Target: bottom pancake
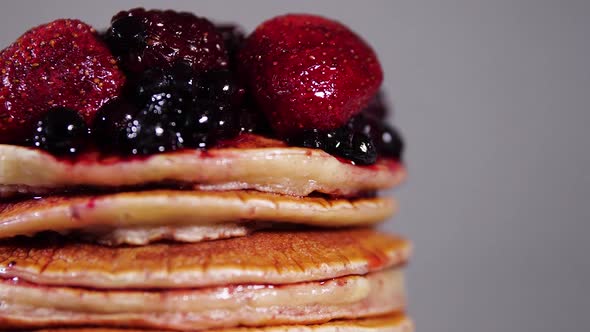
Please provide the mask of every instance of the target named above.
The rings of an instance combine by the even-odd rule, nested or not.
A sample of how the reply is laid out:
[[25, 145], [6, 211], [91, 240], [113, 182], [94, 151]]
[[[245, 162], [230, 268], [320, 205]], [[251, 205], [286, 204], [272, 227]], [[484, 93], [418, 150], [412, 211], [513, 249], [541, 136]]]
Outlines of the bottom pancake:
[[[208, 332], [411, 332], [414, 330], [413, 323], [405, 315], [398, 313], [394, 313], [381, 316], [362, 319], [333, 321], [321, 324], [309, 325], [287, 325], [267, 327], [218, 329], [206, 331]], [[49, 329], [39, 330], [35, 332], [165, 332], [162, 330], [157, 331], [151, 330], [134, 330], [124, 329], [124, 330], [105, 328], [65, 328], [61, 329]]]
[[53, 231], [64, 233], [82, 230], [86, 236], [104, 244], [146, 244], [152, 241], [166, 239], [189, 242], [246, 235], [250, 231], [270, 222], [330, 227], [357, 226], [369, 225], [385, 220], [395, 212], [396, 204], [389, 198], [359, 198], [353, 199], [313, 197], [298, 197], [252, 191], [201, 191], [153, 190], [149, 191], [128, 192], [90, 196], [56, 196], [0, 204], [0, 239], [20, 235], [31, 235], [44, 231]]
[[7, 328], [34, 328], [52, 326], [106, 326], [134, 328], [164, 329], [182, 331], [193, 331], [240, 326], [267, 326], [287, 324], [308, 324], [321, 323], [337, 319], [351, 319], [375, 316], [405, 309], [404, 285], [401, 270], [393, 268], [360, 276], [347, 276], [328, 280], [281, 285], [243, 284], [195, 289], [151, 290], [97, 290], [81, 288], [46, 286], [8, 279], [0, 281], [0, 302], [2, 306], [0, 313], [0, 325]]

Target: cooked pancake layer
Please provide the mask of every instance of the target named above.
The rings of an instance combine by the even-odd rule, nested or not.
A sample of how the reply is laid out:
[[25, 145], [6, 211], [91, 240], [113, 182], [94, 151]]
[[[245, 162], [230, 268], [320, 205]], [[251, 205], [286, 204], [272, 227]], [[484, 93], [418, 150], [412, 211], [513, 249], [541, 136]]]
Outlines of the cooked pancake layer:
[[[122, 243], [143, 244], [164, 238], [185, 241], [199, 241], [205, 239], [216, 239], [248, 234], [247, 224], [259, 223], [251, 227], [259, 227], [260, 222], [277, 222], [332, 227], [368, 225], [388, 218], [394, 213], [396, 205], [390, 198], [329, 199], [318, 197], [297, 197], [251, 191], [224, 191], [220, 192], [157, 190], [93, 196], [52, 196], [42, 199], [32, 199], [11, 203], [0, 204], [0, 238], [22, 235], [31, 235], [48, 230], [62, 232], [81, 230], [104, 243], [118, 244]], [[231, 224], [226, 227], [214, 227], [222, 224]]]
[[127, 288], [191, 288], [233, 284], [284, 284], [322, 280], [350, 275], [362, 275], [402, 264], [407, 260], [410, 250], [408, 242], [399, 237], [381, 233], [368, 229], [261, 231], [248, 236], [224, 240], [185, 244], [177, 243], [161, 243], [140, 247], [107, 247], [99, 245], [79, 243], [62, 239], [52, 240], [36, 238], [24, 238], [0, 241], [0, 275], [6, 279], [15, 277], [37, 284], [116, 289]]
[[195, 189], [208, 190], [229, 190], [246, 189], [300, 196], [306, 196], [315, 191], [327, 194], [345, 196], [392, 187], [400, 183], [405, 177], [405, 168], [394, 160], [383, 159], [371, 166], [362, 167], [343, 162], [322, 150], [288, 147], [277, 141], [274, 147], [242, 148], [228, 147], [211, 149], [206, 151], [192, 150], [159, 154], [142, 158], [125, 159], [114, 157], [104, 159], [96, 154], [81, 155], [78, 160], [60, 160], [40, 150], [10, 145], [0, 145], [0, 196], [11, 196], [17, 194], [44, 194], [80, 186], [88, 187], [113, 188], [168, 183], [192, 184]]
[[200, 289], [160, 290], [93, 290], [78, 288], [40, 286], [6, 280], [0, 283], [0, 302], [4, 304], [0, 314], [1, 326], [19, 328], [25, 327], [72, 326], [88, 325], [170, 329], [177, 330], [204, 330], [214, 328], [241, 326], [264, 326], [282, 324], [309, 324], [344, 318], [359, 318], [403, 310], [405, 304], [401, 271], [390, 269], [363, 276], [350, 276], [319, 282], [311, 282], [277, 286], [269, 285], [237, 285]]
[[[207, 330], [207, 332], [413, 332], [414, 328], [412, 323], [405, 315], [398, 313], [393, 313], [382, 316], [352, 320], [343, 320], [333, 321], [321, 324], [307, 325], [288, 325], [265, 327], [247, 328], [249, 327]], [[134, 330], [122, 329], [124, 330], [105, 328], [58, 328], [54, 329], [49, 329], [39, 330], [35, 332], [165, 332], [162, 330]]]

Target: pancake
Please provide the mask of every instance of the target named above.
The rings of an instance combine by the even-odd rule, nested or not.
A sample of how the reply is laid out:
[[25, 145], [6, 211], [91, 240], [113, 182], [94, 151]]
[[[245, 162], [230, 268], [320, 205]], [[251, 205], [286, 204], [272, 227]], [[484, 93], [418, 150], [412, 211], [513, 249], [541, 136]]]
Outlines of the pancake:
[[406, 309], [401, 269], [409, 254], [409, 244], [397, 236], [382, 234], [370, 229], [357, 229], [323, 230], [259, 231], [247, 237], [197, 243], [163, 243], [140, 247], [109, 247], [82, 243], [62, 237], [18, 238], [0, 241], [0, 326], [11, 328], [34, 328], [74, 326], [103, 326], [179, 330], [199, 330], [243, 326], [301, 325], [318, 324], [339, 319], [352, 319], [382, 315]]
[[0, 145], [0, 195], [6, 197], [22, 194], [47, 194], [78, 187], [115, 188], [151, 185], [169, 186], [190, 185], [192, 189], [209, 190], [228, 190], [249, 189], [304, 197], [315, 191], [331, 195], [348, 196], [394, 187], [405, 179], [405, 168], [398, 162], [391, 159], [382, 159], [372, 166], [356, 166], [341, 160], [321, 150], [283, 146], [284, 142], [264, 139], [273, 142], [253, 147], [230, 144], [208, 150], [187, 150], [135, 158], [103, 157], [96, 153], [82, 154], [74, 160], [57, 158], [41, 150], [11, 145]]
[[51, 239], [46, 237], [22, 238], [0, 241], [0, 277], [4, 279], [18, 278], [34, 284], [102, 289], [198, 288], [239, 284], [269, 284], [276, 285], [325, 280], [352, 275], [363, 275], [401, 265], [407, 261], [410, 251], [410, 244], [401, 237], [385, 234], [369, 229], [340, 229], [329, 230], [260, 231], [246, 237], [196, 243], [160, 243], [139, 247], [108, 247], [61, 238]]
[[367, 317], [403, 310], [405, 306], [402, 275], [399, 270], [390, 269], [361, 276], [350, 276], [327, 280], [284, 285], [271, 285], [265, 284], [220, 286], [211, 288], [164, 290], [97, 290], [77, 288], [33, 285], [16, 281], [6, 280], [0, 283], [0, 300], [3, 304], [0, 321], [4, 327], [29, 328], [55, 326], [107, 326], [168, 329], [185, 331], [238, 326], [267, 326], [281, 324], [310, 324], [345, 318]]
[[388, 198], [333, 199], [318, 197], [297, 197], [251, 191], [230, 191], [220, 192], [198, 191], [152, 190], [148, 191], [87, 196], [53, 196], [43, 199], [32, 199], [10, 203], [0, 203], [0, 238], [32, 234], [49, 230], [60, 232], [79, 230], [102, 243], [113, 244], [146, 244], [152, 241], [164, 239], [194, 242], [206, 239], [216, 239], [247, 235], [251, 230], [263, 227], [261, 223], [276, 222], [330, 227], [355, 226], [369, 225], [386, 219], [392, 215], [396, 207], [394, 201]]
[[[405, 315], [398, 313], [394, 313], [376, 317], [352, 320], [343, 320], [333, 321], [321, 324], [311, 325], [300, 325], [247, 328], [234, 328], [209, 330], [206, 332], [413, 332], [414, 328], [412, 323]], [[104, 328], [58, 328], [56, 329], [49, 329], [39, 330], [35, 332], [164, 332], [164, 331], [125, 329], [124, 330]]]

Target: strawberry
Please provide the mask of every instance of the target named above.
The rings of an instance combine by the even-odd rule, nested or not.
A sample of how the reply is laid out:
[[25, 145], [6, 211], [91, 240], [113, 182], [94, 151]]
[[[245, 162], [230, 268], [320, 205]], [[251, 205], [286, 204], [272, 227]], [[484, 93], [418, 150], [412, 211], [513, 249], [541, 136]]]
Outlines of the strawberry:
[[55, 107], [65, 107], [78, 111], [87, 122], [91, 122], [97, 110], [104, 104], [119, 94], [125, 81], [124, 77], [117, 67], [115, 59], [92, 27], [78, 20], [61, 19], [29, 30], [14, 43], [0, 52], [0, 75], [2, 84], [0, 88], [0, 143], [12, 143], [22, 141], [38, 120], [49, 110]]
[[357, 35], [345, 26], [335, 21], [318, 16], [291, 14], [274, 18], [261, 24], [247, 39], [239, 55], [239, 68], [258, 105], [266, 114], [275, 131], [282, 136], [295, 135], [309, 129], [332, 130], [345, 125], [350, 118], [361, 111], [376, 93], [383, 79], [382, 70], [376, 55], [369, 45]]

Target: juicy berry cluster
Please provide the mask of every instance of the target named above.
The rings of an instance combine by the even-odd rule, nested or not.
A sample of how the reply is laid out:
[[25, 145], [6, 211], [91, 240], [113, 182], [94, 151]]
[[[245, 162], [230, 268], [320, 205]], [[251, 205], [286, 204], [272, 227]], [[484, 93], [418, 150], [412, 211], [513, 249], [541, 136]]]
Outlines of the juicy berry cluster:
[[152, 10], [147, 11], [141, 7], [127, 11], [121, 12], [114, 16], [105, 38], [114, 54], [119, 57], [119, 61], [128, 74], [132, 76], [139, 74], [151, 67], [158, 67], [165, 68], [179, 61], [185, 61], [197, 72], [226, 68], [228, 64], [228, 59], [222, 35], [217, 31], [215, 26], [207, 19], [195, 16], [191, 13], [170, 11]]
[[243, 90], [236, 85], [230, 72], [225, 70], [213, 71], [196, 74], [187, 63], [180, 62], [173, 65], [170, 69], [154, 68], [146, 70], [139, 78], [137, 83], [129, 92], [126, 99], [122, 98], [108, 104], [100, 110], [93, 131], [99, 146], [103, 149], [137, 155], [171, 151], [183, 148], [207, 148], [219, 140], [237, 135], [242, 129], [241, 117], [239, 112]]
[[300, 136], [290, 140], [293, 144], [305, 147], [321, 149], [329, 153], [348, 159], [358, 165], [370, 165], [375, 163], [378, 156], [383, 156], [397, 159], [401, 159], [403, 151], [403, 141], [397, 131], [380, 120], [365, 112], [351, 119], [346, 125], [331, 131], [307, 130]]

